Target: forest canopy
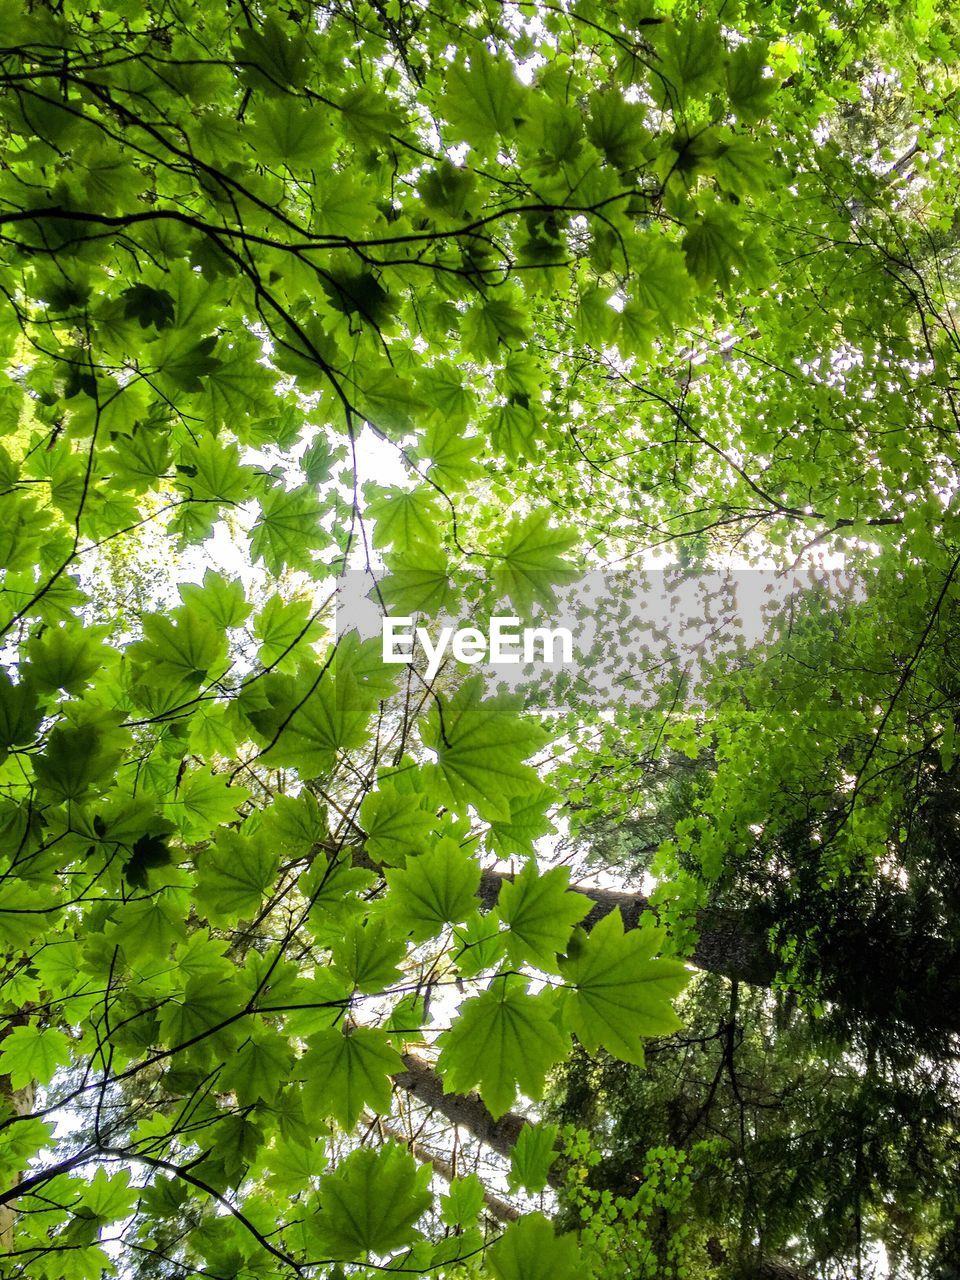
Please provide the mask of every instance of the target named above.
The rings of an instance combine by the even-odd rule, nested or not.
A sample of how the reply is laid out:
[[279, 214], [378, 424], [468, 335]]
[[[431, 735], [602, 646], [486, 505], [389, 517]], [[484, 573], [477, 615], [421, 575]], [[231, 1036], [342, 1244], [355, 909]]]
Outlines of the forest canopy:
[[[960, 1275], [957, 1045], [960, 1034], [958, 363], [958, 16], [951, 5], [549, 0], [284, 0], [4, 0], [0, 67], [0, 1275], [11, 1280], [302, 1280], [395, 1273], [465, 1280], [949, 1280]], [[376, 616], [550, 623], [565, 586], [591, 573], [611, 584], [580, 669], [510, 686], [465, 661], [385, 663], [380, 638], [338, 623], [337, 594], [363, 580]], [[723, 645], [677, 644], [662, 618], [648, 635], [631, 612], [630, 585], [655, 568], [663, 595], [700, 583], [705, 633], [727, 635], [729, 569], [807, 585], [772, 601], [760, 629]], [[626, 693], [594, 679], [640, 629]]]

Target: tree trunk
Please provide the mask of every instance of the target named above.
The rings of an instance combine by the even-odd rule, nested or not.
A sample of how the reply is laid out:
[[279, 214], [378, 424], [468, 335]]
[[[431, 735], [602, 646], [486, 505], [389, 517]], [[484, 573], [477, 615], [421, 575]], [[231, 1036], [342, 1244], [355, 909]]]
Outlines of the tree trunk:
[[[18, 1116], [28, 1115], [33, 1109], [36, 1089], [33, 1082], [14, 1090], [10, 1075], [0, 1075], [0, 1115], [7, 1115], [11, 1113]], [[9, 1254], [13, 1247], [13, 1236], [17, 1213], [15, 1201], [0, 1202], [0, 1256]], [[18, 1025], [22, 1025], [26, 1017], [25, 1012], [10, 1017], [5, 1028], [0, 1034], [0, 1042]], [[13, 1186], [17, 1186], [21, 1180], [21, 1176], [18, 1172]]]
[[[767, 933], [770, 922], [758, 911], [709, 907], [697, 913], [699, 936], [689, 960], [695, 967], [753, 985], [770, 986], [777, 972], [777, 962], [769, 947]], [[644, 894], [572, 885], [572, 890], [590, 899], [594, 905], [583, 924], [588, 930], [611, 911], [620, 909], [626, 929], [636, 927], [644, 913], [654, 908]], [[484, 869], [478, 893], [483, 909], [491, 910], [496, 906], [502, 885], [513, 878], [508, 873]], [[371, 859], [362, 846], [349, 846], [354, 863], [382, 875], [383, 866]]]
[[[452, 1163], [443, 1157], [426, 1150], [418, 1140], [405, 1134], [385, 1120], [378, 1118], [377, 1124], [381, 1133], [403, 1144], [419, 1162], [428, 1164], [449, 1183], [459, 1176]], [[521, 1211], [485, 1187], [484, 1192], [484, 1203], [491, 1217], [499, 1224], [508, 1224], [521, 1218]]]
[[394, 1076], [395, 1083], [419, 1101], [442, 1114], [454, 1124], [462, 1126], [488, 1147], [507, 1159], [525, 1121], [524, 1117], [511, 1113], [495, 1120], [477, 1093], [464, 1094], [444, 1093], [442, 1080], [428, 1061], [416, 1054], [408, 1052], [403, 1055], [406, 1070]]
[[[864, 970], [887, 974], [887, 985], [876, 982], [852, 986], [849, 973], [841, 966], [834, 972], [826, 971], [822, 997], [868, 1020], [890, 1017], [904, 1025], [953, 1035], [960, 1034], [960, 963], [953, 954], [939, 958], [937, 965], [924, 975], [900, 966], [886, 939], [879, 939], [876, 954]], [[754, 907], [735, 908], [709, 906], [697, 912], [698, 936], [688, 961], [697, 968], [736, 981], [763, 987], [771, 986], [778, 972], [778, 961], [769, 944], [769, 928], [776, 921], [769, 906], [759, 901]], [[636, 927], [644, 913], [655, 909], [646, 895], [611, 889], [571, 885], [572, 890], [588, 898], [594, 905], [582, 924], [589, 929], [611, 911], [620, 909], [626, 928]], [[504, 872], [483, 870], [478, 894], [482, 910], [495, 907], [503, 883], [512, 878]], [[861, 953], [870, 946], [870, 935], [861, 928], [835, 940], [857, 945]], [[356, 863], [381, 874], [382, 868], [358, 845], [350, 849]], [[891, 961], [897, 972], [890, 978]], [[895, 1007], [889, 989], [892, 985]]]

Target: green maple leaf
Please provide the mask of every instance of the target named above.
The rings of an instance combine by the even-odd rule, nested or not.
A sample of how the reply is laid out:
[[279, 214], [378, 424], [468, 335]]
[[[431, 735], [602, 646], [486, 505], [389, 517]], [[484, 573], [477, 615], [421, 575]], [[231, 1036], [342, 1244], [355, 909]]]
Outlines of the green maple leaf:
[[419, 1237], [414, 1224], [433, 1202], [429, 1187], [433, 1171], [429, 1165], [418, 1166], [411, 1155], [396, 1144], [389, 1143], [377, 1150], [366, 1147], [351, 1152], [340, 1164], [336, 1171], [320, 1180], [319, 1207], [310, 1224], [310, 1231], [322, 1256], [356, 1261], [369, 1253], [382, 1255], [407, 1245]]
[[519, 1090], [536, 1100], [541, 1098], [547, 1073], [568, 1051], [569, 1041], [552, 1020], [550, 1007], [543, 996], [529, 996], [525, 979], [511, 975], [495, 978], [485, 992], [464, 1002], [452, 1027], [437, 1038], [442, 1050], [437, 1064], [446, 1092], [467, 1092], [476, 1087], [493, 1115], [498, 1118], [511, 1108]]
[[559, 1125], [550, 1123], [535, 1124], [525, 1123], [510, 1153], [511, 1168], [508, 1177], [508, 1185], [513, 1192], [521, 1188], [530, 1193], [538, 1193], [544, 1190], [548, 1181], [550, 1169], [558, 1157], [557, 1142], [559, 1134]]
[[522, 118], [526, 92], [508, 59], [503, 56], [494, 56], [481, 46], [471, 49], [469, 68], [457, 64], [447, 71], [447, 91], [441, 103], [441, 110], [449, 122], [452, 135], [484, 152], [495, 145], [500, 137], [513, 137]]
[[771, 168], [765, 148], [750, 138], [723, 129], [711, 166], [721, 187], [739, 197], [762, 193], [770, 180]]
[[219, 359], [212, 354], [217, 344], [217, 336], [213, 335], [202, 339], [198, 342], [179, 342], [170, 345], [161, 369], [164, 379], [171, 384], [175, 392], [200, 393], [204, 387], [202, 379], [208, 376], [219, 364]]
[[381, 430], [395, 438], [405, 435], [413, 430], [417, 421], [426, 411], [428, 407], [408, 380], [389, 370], [381, 370], [364, 377], [361, 409], [368, 420]]
[[451, 702], [432, 708], [422, 731], [423, 742], [436, 752], [438, 763], [436, 767], [455, 804], [472, 804], [482, 818], [509, 818], [511, 799], [537, 791], [540, 785], [536, 771], [522, 762], [545, 742], [546, 734], [532, 719], [518, 716], [519, 700], [506, 694], [484, 700], [482, 677], [473, 677], [464, 683]]
[[212, 670], [219, 675], [226, 660], [227, 648], [226, 638], [208, 618], [196, 613], [187, 605], [166, 615], [152, 614], [143, 619], [143, 640], [132, 645], [128, 651], [140, 674], [152, 684], [165, 683], [199, 685]]
[[30, 886], [17, 879], [10, 880], [8, 870], [6, 883], [0, 883], [0, 944], [8, 948], [26, 952], [30, 942], [38, 933], [54, 926], [60, 918], [56, 895], [47, 888], [39, 889]]
[[569, 872], [567, 868], [557, 867], [541, 873], [534, 862], [530, 860], [516, 879], [501, 886], [498, 904], [500, 917], [509, 928], [507, 951], [512, 962], [517, 965], [529, 960], [549, 970], [555, 969], [557, 955], [565, 951], [572, 930], [590, 911], [592, 903], [582, 895], [569, 891]]
[[497, 408], [486, 424], [492, 448], [512, 461], [522, 458], [533, 458], [536, 453], [540, 428], [537, 420], [526, 406], [516, 403], [508, 403]]
[[41, 1028], [32, 1023], [26, 1026], [14, 1027], [0, 1042], [0, 1075], [9, 1075], [12, 1088], [21, 1089], [33, 1083], [44, 1085], [49, 1083], [58, 1067], [66, 1064], [70, 1058], [71, 1042], [63, 1032], [51, 1027]]
[[195, 896], [198, 907], [213, 924], [235, 923], [238, 919], [250, 919], [258, 912], [263, 898], [273, 883], [280, 857], [270, 845], [262, 832], [247, 836], [226, 828], [220, 832], [214, 845], [200, 857]]
[[272, 1102], [289, 1077], [289, 1070], [294, 1056], [286, 1037], [260, 1022], [227, 1063], [221, 1079], [225, 1087], [234, 1091], [241, 1106], [249, 1106], [259, 1101]]
[[473, 1222], [482, 1210], [485, 1202], [485, 1188], [479, 1177], [473, 1172], [461, 1178], [452, 1178], [448, 1185], [448, 1194], [441, 1197], [441, 1218], [445, 1224], [452, 1227], [465, 1226]]
[[618, 909], [608, 914], [595, 925], [587, 938], [579, 929], [565, 959], [560, 961], [560, 972], [571, 989], [566, 998], [567, 1021], [588, 1052], [594, 1053], [601, 1046], [622, 1061], [643, 1064], [643, 1038], [671, 1034], [683, 1025], [673, 1009], [672, 1002], [689, 981], [690, 972], [682, 962], [654, 955], [666, 938], [661, 930], [646, 927], [624, 932], [622, 918]]
[[85, 627], [78, 621], [72, 620], [64, 624], [45, 628], [41, 635], [29, 642], [26, 648], [31, 678], [39, 689], [47, 691], [61, 689], [69, 693], [79, 693], [101, 669], [110, 655], [110, 651], [102, 642], [106, 627]]
[[20, 469], [18, 464], [6, 449], [0, 446], [0, 489], [7, 490], [15, 486], [19, 477]]
[[308, 47], [303, 35], [298, 31], [284, 27], [271, 15], [262, 24], [259, 31], [252, 27], [240, 30], [237, 35], [238, 45], [235, 51], [237, 62], [241, 69], [241, 78], [248, 84], [269, 94], [281, 96], [288, 94], [291, 88], [300, 88], [305, 83]]
[[41, 719], [41, 713], [37, 703], [36, 690], [27, 683], [14, 684], [5, 671], [0, 670], [0, 763], [10, 747], [24, 745], [33, 741]]
[[295, 681], [283, 686], [283, 696], [267, 718], [256, 717], [255, 721], [271, 744], [270, 755], [296, 767], [304, 777], [317, 777], [327, 772], [336, 760], [338, 752], [361, 746], [366, 740], [367, 723], [377, 701], [376, 695], [363, 688], [348, 669], [334, 671], [329, 667], [322, 675], [320, 667], [310, 666], [302, 669]]
[[[209, 372], [204, 385], [206, 416], [211, 426], [216, 428], [222, 425], [234, 429], [236, 425], [269, 413], [274, 403], [273, 396], [274, 375], [259, 362], [260, 350], [258, 344], [246, 341], [236, 341], [229, 350], [221, 349], [219, 362]], [[244, 497], [249, 496], [249, 482]]]
[[189, 492], [192, 497], [205, 502], [215, 501], [237, 505], [249, 496], [252, 468], [241, 464], [239, 447], [234, 443], [224, 445], [212, 436], [203, 435], [197, 445], [190, 445], [183, 449], [179, 466], [180, 482]]
[[293, 166], [315, 167], [330, 151], [335, 142], [335, 135], [327, 116], [319, 107], [307, 108], [285, 96], [279, 100], [265, 101], [257, 105], [254, 135], [279, 159]]
[[386, 877], [390, 891], [390, 905], [398, 927], [409, 932], [416, 943], [438, 934], [445, 924], [453, 924], [467, 919], [476, 908], [476, 893], [480, 883], [480, 868], [475, 858], [450, 838], [442, 838], [424, 852], [407, 858], [404, 869], [387, 870]]
[[129, 885], [139, 888], [146, 888], [149, 878], [149, 872], [171, 864], [174, 858], [162, 834], [143, 834], [133, 843], [131, 856], [124, 865], [124, 877]]
[[101, 1225], [127, 1217], [133, 1210], [139, 1197], [139, 1188], [130, 1186], [130, 1172], [123, 1170], [111, 1175], [102, 1167], [97, 1169], [92, 1179], [85, 1184], [82, 1193], [82, 1204], [97, 1220]]
[[304, 1142], [291, 1138], [278, 1140], [271, 1150], [268, 1176], [270, 1185], [276, 1187], [285, 1197], [292, 1197], [294, 1193], [298, 1193], [315, 1178], [323, 1173], [327, 1163], [322, 1143], [309, 1136]]
[[622, 354], [639, 357], [642, 361], [649, 358], [653, 350], [653, 342], [657, 334], [656, 313], [640, 301], [630, 301], [624, 307], [619, 316], [619, 326], [617, 338], [617, 345]]
[[48, 521], [32, 498], [23, 495], [16, 490], [11, 494], [0, 495], [0, 563], [6, 571], [29, 570], [40, 557], [39, 541], [49, 533]]
[[373, 545], [378, 548], [391, 546], [400, 553], [408, 552], [422, 545], [430, 546], [436, 543], [441, 519], [441, 514], [435, 493], [430, 489], [422, 486], [411, 490], [375, 485], [365, 485], [364, 492], [366, 503], [365, 513], [374, 520]]
[[159, 1015], [159, 1028], [162, 1041], [169, 1046], [184, 1044], [227, 1021], [237, 1007], [237, 991], [231, 982], [213, 982], [205, 975], [188, 979], [184, 987], [166, 1001]]
[[454, 939], [457, 947], [453, 959], [459, 974], [466, 978], [474, 978], [484, 972], [488, 972], [498, 967], [506, 954], [506, 933], [500, 929], [498, 912], [494, 911], [476, 912], [465, 924], [454, 929]]
[[239, 579], [228, 579], [212, 569], [206, 569], [201, 586], [194, 583], [184, 583], [179, 586], [179, 593], [189, 613], [210, 623], [218, 630], [222, 631], [241, 626], [248, 616], [251, 606], [246, 602], [243, 584]]
[[341, 857], [328, 860], [325, 856], [315, 856], [308, 872], [302, 880], [303, 892], [313, 904], [310, 915], [310, 925], [314, 934], [324, 946], [343, 941], [345, 927], [363, 911], [355, 894], [371, 887], [377, 881], [372, 873], [351, 865], [348, 858]]
[[176, 799], [166, 802], [166, 807], [172, 819], [186, 838], [195, 841], [205, 838], [219, 825], [236, 819], [236, 810], [250, 795], [242, 786], [230, 785], [228, 778], [204, 766], [187, 772], [181, 781]]
[[179, 971], [189, 976], [201, 974], [223, 978], [229, 977], [232, 971], [231, 962], [224, 957], [229, 945], [225, 942], [211, 937], [208, 930], [202, 928], [192, 932], [183, 942], [176, 945], [174, 953]]
[[33, 759], [33, 768], [39, 786], [52, 798], [68, 801], [81, 799], [93, 787], [112, 775], [126, 744], [124, 734], [108, 723], [85, 722], [80, 724], [61, 723], [50, 732], [44, 751]]
[[409, 616], [416, 613], [436, 616], [447, 606], [454, 594], [446, 556], [438, 546], [421, 545], [408, 555], [392, 553], [384, 556], [384, 562], [390, 574], [377, 584], [377, 594], [389, 611], [399, 616]]
[[304, 1091], [307, 1106], [323, 1116], [333, 1116], [346, 1131], [352, 1130], [365, 1107], [379, 1114], [386, 1114], [390, 1111], [392, 1092], [391, 1076], [404, 1070], [403, 1060], [384, 1032], [376, 1029], [360, 1027], [346, 1034], [340, 1028], [329, 1028], [310, 1037], [308, 1051], [300, 1062], [299, 1071], [306, 1080]]
[[631, 280], [631, 296], [640, 306], [663, 322], [673, 325], [682, 322], [687, 316], [693, 295], [692, 283], [680, 247], [662, 238], [649, 233], [641, 238], [635, 273]]
[[158, 330], [174, 323], [175, 317], [174, 299], [166, 290], [158, 290], [141, 282], [125, 289], [120, 296], [124, 301], [124, 315], [128, 318], [135, 318], [143, 330], [152, 325]]
[[428, 460], [431, 468], [431, 477], [446, 490], [461, 488], [484, 473], [477, 459], [484, 445], [481, 436], [468, 435], [457, 424], [455, 415], [429, 425], [418, 445], [417, 456]]
[[627, 102], [619, 90], [607, 90], [593, 95], [590, 102], [590, 113], [586, 122], [586, 133], [588, 138], [616, 169], [627, 170], [641, 167], [647, 158], [647, 150], [652, 136], [646, 126], [646, 111], [642, 104]]
[[110, 461], [114, 481], [121, 483], [137, 492], [153, 487], [156, 481], [168, 471], [171, 461], [171, 445], [167, 434], [158, 430], [146, 430], [135, 427], [132, 435], [118, 434]]
[[[256, 1159], [264, 1141], [263, 1128], [249, 1115], [235, 1114], [223, 1117], [218, 1121], [215, 1144], [205, 1153], [200, 1169], [202, 1175], [213, 1186], [223, 1188], [240, 1185]], [[236, 1238], [235, 1223], [230, 1223], [225, 1236]], [[220, 1239], [226, 1243], [222, 1234]]]
[[373, 860], [402, 866], [407, 856], [421, 852], [435, 824], [434, 815], [422, 807], [419, 796], [400, 792], [395, 785], [385, 781], [376, 792], [367, 793], [361, 805], [358, 823], [366, 833], [365, 848]]
[[527, 1214], [507, 1228], [504, 1234], [487, 1252], [486, 1259], [495, 1280], [579, 1280], [584, 1274], [584, 1267], [574, 1233], [557, 1236], [551, 1223], [541, 1213]]
[[116, 914], [116, 925], [110, 936], [112, 941], [121, 947], [128, 964], [135, 969], [148, 968], [154, 961], [167, 958], [174, 944], [186, 937], [185, 913], [189, 909], [185, 894], [165, 890], [146, 899], [125, 903]]
[[324, 280], [324, 288], [331, 307], [342, 314], [358, 317], [377, 327], [389, 325], [395, 314], [396, 301], [383, 286], [379, 275], [369, 270], [329, 272], [329, 277]]
[[388, 697], [396, 691], [396, 673], [394, 668], [384, 662], [382, 656], [382, 642], [379, 636], [362, 641], [355, 629], [338, 638], [331, 668], [337, 678], [350, 674], [364, 694], [373, 698]]
[[286, 565], [310, 571], [313, 564], [312, 552], [327, 541], [320, 530], [321, 507], [314, 493], [306, 487], [288, 491], [280, 486], [270, 490], [260, 501], [261, 513], [251, 532], [250, 548], [254, 560], [262, 560], [271, 573], [280, 574]]
[[[275, 388], [271, 388], [271, 394], [263, 393], [261, 403], [250, 411], [252, 416], [233, 420], [230, 427], [243, 445], [257, 446], [274, 446], [285, 453], [291, 451], [300, 440], [305, 424], [302, 411], [295, 406], [275, 399]], [[214, 403], [216, 388], [211, 385], [208, 401]], [[259, 479], [253, 482], [258, 492], [263, 488]], [[308, 483], [314, 483], [307, 474]]]
[[555, 606], [554, 586], [570, 580], [575, 574], [563, 554], [577, 543], [577, 535], [570, 531], [551, 527], [549, 511], [541, 509], [524, 516], [514, 516], [505, 535], [494, 551], [500, 560], [492, 575], [497, 591], [508, 595], [515, 608], [524, 613], [536, 600], [548, 608]]
[[590, 284], [581, 289], [575, 316], [576, 337], [585, 344], [597, 347], [603, 346], [608, 340], [617, 317], [616, 311], [610, 305], [612, 291]]
[[261, 827], [267, 839], [277, 845], [285, 856], [300, 856], [313, 852], [317, 844], [324, 839], [327, 833], [327, 825], [325, 813], [311, 792], [305, 789], [297, 796], [279, 796], [263, 813]]
[[406, 941], [394, 933], [389, 922], [382, 917], [352, 922], [331, 947], [334, 964], [339, 972], [348, 978], [355, 989], [365, 993], [378, 993], [398, 983], [402, 975], [396, 966], [406, 953]]
[[363, 144], [382, 143], [403, 130], [403, 119], [398, 109], [377, 86], [360, 83], [341, 96], [338, 106], [343, 118], [348, 135]]
[[263, 665], [279, 670], [294, 669], [301, 656], [300, 646], [309, 647], [323, 632], [322, 624], [315, 618], [316, 608], [309, 599], [285, 600], [281, 595], [272, 595], [254, 620], [253, 631], [262, 644], [258, 656]]
[[689, 271], [696, 281], [703, 286], [716, 283], [725, 288], [730, 286], [735, 272], [743, 269], [746, 262], [743, 246], [744, 232], [734, 214], [718, 205], [706, 210], [688, 229], [683, 240], [683, 249]]
[[375, 200], [378, 193], [371, 185], [368, 176], [357, 173], [340, 170], [326, 175], [317, 173], [313, 188], [313, 198], [317, 211], [318, 226], [326, 233], [348, 236], [354, 233], [358, 224], [363, 225], [376, 218]]
[[506, 353], [502, 348], [511, 349], [526, 339], [528, 327], [528, 317], [524, 308], [508, 296], [489, 298], [479, 303], [474, 303], [463, 315], [460, 323], [461, 335], [465, 349], [480, 358], [496, 362]]
[[[434, 420], [432, 429], [444, 424], [452, 429], [443, 435], [460, 436], [464, 425], [470, 420], [475, 408], [477, 396], [464, 384], [462, 372], [448, 361], [438, 361], [419, 373], [418, 388], [431, 409]], [[458, 174], [465, 171], [453, 170]]]
[[727, 92], [732, 107], [741, 120], [752, 122], [766, 114], [777, 87], [777, 80], [772, 76], [765, 76], [768, 48], [765, 41], [750, 41], [739, 45], [729, 56], [726, 69]]
[[446, 214], [451, 219], [463, 219], [476, 191], [476, 177], [470, 170], [456, 166], [446, 159], [435, 168], [428, 169], [420, 178], [417, 189], [424, 206], [434, 214]]
[[659, 47], [660, 56], [656, 66], [657, 74], [650, 84], [659, 103], [675, 107], [681, 106], [691, 98], [704, 95], [717, 85], [724, 70], [722, 61], [724, 50], [717, 22], [704, 20], [697, 15], [692, 15], [679, 24], [667, 22], [653, 29], [653, 38]]
[[340, 452], [333, 449], [325, 434], [321, 431], [305, 451], [300, 460], [300, 466], [309, 485], [318, 486], [328, 479], [333, 465]]
[[536, 791], [510, 799], [509, 818], [492, 820], [487, 835], [487, 844], [491, 851], [504, 858], [517, 854], [532, 855], [534, 851], [534, 843], [539, 837], [553, 833], [556, 829], [546, 815], [546, 810], [556, 798], [556, 793], [550, 787], [541, 787]]
[[530, 102], [526, 119], [520, 129], [521, 146], [537, 178], [541, 180], [565, 175], [584, 153], [583, 142], [585, 134], [583, 114], [578, 104], [558, 101], [544, 94], [536, 94]]

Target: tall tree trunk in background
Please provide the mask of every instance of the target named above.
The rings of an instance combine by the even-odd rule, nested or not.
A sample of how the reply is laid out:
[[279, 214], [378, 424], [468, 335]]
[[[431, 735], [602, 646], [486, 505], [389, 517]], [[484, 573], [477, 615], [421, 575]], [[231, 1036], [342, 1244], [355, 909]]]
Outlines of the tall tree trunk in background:
[[[894, 985], [899, 996], [895, 1017], [902, 1025], [960, 1035], [960, 962], [946, 950], [927, 974], [914, 973], [899, 961], [895, 940], [885, 936], [871, 939], [870, 930], [853, 923], [843, 933], [835, 930], [834, 943], [842, 942], [870, 958], [863, 967], [875, 980], [854, 986], [842, 965], [825, 972], [824, 998], [868, 1019], [891, 1017], [889, 990]], [[698, 969], [753, 986], [770, 987], [778, 972], [778, 961], [770, 946], [769, 929], [775, 922], [771, 906], [759, 900], [755, 906], [735, 907], [708, 906], [697, 912], [698, 936], [688, 961]], [[594, 905], [582, 924], [588, 930], [611, 911], [620, 910], [626, 928], [635, 928], [645, 913], [655, 909], [647, 896], [641, 893], [571, 884], [571, 890], [588, 898]], [[483, 870], [478, 894], [483, 911], [496, 907], [502, 885], [513, 877], [503, 871]], [[355, 863], [380, 874], [383, 868], [358, 845], [349, 850]]]
[[394, 1076], [395, 1083], [420, 1102], [441, 1113], [454, 1124], [461, 1125], [487, 1147], [507, 1159], [525, 1121], [524, 1116], [508, 1113], [496, 1121], [476, 1092], [468, 1095], [444, 1093], [442, 1080], [430, 1063], [418, 1055], [408, 1052], [402, 1056], [407, 1070]]
[[[13, 1088], [11, 1077], [7, 1075], [0, 1075], [0, 1118], [11, 1114], [19, 1116], [28, 1115], [32, 1110], [35, 1102], [36, 1088], [34, 1081], [18, 1089]], [[11, 1252], [14, 1228], [17, 1212], [14, 1202], [0, 1204], [0, 1256]], [[6, 1015], [5, 1024], [0, 1032], [0, 1043], [17, 1027], [27, 1024], [30, 1008], [25, 1008], [12, 1014]], [[13, 1186], [19, 1185], [21, 1178], [17, 1173]]]

